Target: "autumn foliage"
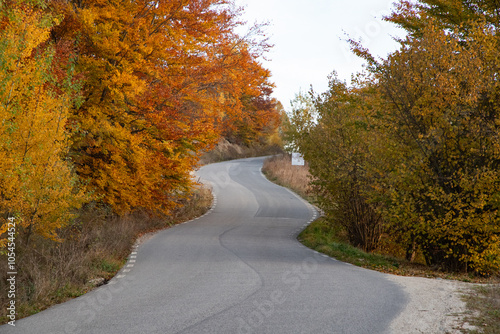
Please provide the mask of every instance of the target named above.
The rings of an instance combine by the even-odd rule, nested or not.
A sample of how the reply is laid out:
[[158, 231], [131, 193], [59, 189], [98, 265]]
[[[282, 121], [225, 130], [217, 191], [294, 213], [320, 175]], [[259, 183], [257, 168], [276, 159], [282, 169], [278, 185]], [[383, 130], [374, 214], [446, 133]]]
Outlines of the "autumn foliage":
[[400, 48], [379, 62], [357, 43], [352, 41], [354, 51], [368, 61], [370, 72], [359, 77], [350, 88], [333, 75], [328, 92], [318, 96], [313, 93], [310, 99], [317, 122], [312, 122], [305, 131], [292, 132], [292, 138], [308, 160], [322, 199], [321, 203], [333, 224], [343, 225], [352, 243], [368, 250], [378, 247], [380, 240], [386, 244], [396, 245], [410, 261], [418, 255], [424, 258], [426, 263], [447, 269], [491, 274], [500, 270], [500, 148], [499, 63], [498, 12], [486, 2], [442, 1], [401, 2], [389, 19], [407, 29], [408, 37], [400, 41]]
[[57, 230], [70, 221], [72, 213], [83, 203], [91, 201], [109, 206], [116, 214], [123, 214], [140, 208], [155, 212], [167, 213], [189, 195], [192, 184], [190, 173], [197, 165], [200, 154], [214, 145], [222, 135], [245, 144], [261, 141], [276, 131], [280, 117], [271, 94], [273, 85], [269, 81], [270, 73], [260, 65], [259, 59], [269, 47], [259, 25], [254, 26], [243, 36], [235, 32], [243, 23], [239, 21], [241, 10], [228, 0], [110, 1], [72, 0], [13, 0], [1, 2], [0, 31], [0, 109], [2, 121], [0, 148], [0, 211], [6, 216], [16, 216], [22, 221], [28, 235], [33, 232], [57, 239]]
[[76, 101], [78, 86], [73, 83], [74, 68], [71, 56], [64, 44], [51, 45], [47, 44], [52, 26], [58, 22], [56, 18], [36, 10], [32, 7], [14, 3], [4, 3], [2, 9], [5, 15], [0, 23], [2, 30], [0, 41], [0, 112], [1, 117], [0, 146], [0, 207], [3, 213], [16, 219], [18, 228], [23, 230], [27, 241], [32, 233], [57, 240], [56, 231], [67, 223], [71, 217], [73, 208], [78, 208], [82, 201], [81, 188], [77, 188], [77, 179], [67, 158], [69, 139], [65, 126], [70, 113], [70, 109]]

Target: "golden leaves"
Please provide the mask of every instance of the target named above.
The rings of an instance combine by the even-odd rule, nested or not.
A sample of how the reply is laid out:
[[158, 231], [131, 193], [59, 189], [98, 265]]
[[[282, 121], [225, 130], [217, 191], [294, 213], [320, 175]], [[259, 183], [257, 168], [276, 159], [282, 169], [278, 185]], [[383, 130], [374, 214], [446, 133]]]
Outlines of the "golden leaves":
[[57, 230], [64, 226], [72, 216], [70, 210], [80, 205], [84, 198], [75, 186], [76, 180], [64, 156], [67, 151], [67, 134], [65, 130], [65, 123], [72, 103], [71, 98], [73, 93], [70, 87], [64, 87], [64, 83], [56, 82], [51, 75], [55, 49], [45, 44], [50, 32], [50, 26], [44, 26], [43, 22], [50, 20], [34, 8], [24, 4], [23, 8], [13, 5], [9, 12], [2, 11], [2, 19], [9, 18], [0, 38], [0, 62], [2, 66], [0, 73], [0, 118], [2, 122], [2, 130], [0, 134], [0, 156], [4, 157], [0, 166], [0, 211], [14, 214], [27, 239], [34, 233], [57, 240]]
[[248, 51], [251, 43], [236, 34], [238, 10], [223, 0], [158, 1], [154, 3], [142, 1], [108, 2], [84, 1], [77, 10], [69, 6], [61, 10], [66, 18], [55, 32], [57, 38], [73, 38], [75, 25], [80, 36], [78, 68], [85, 76], [85, 103], [70, 116], [71, 123], [78, 124], [72, 138], [72, 150], [78, 173], [105, 202], [113, 206], [117, 213], [124, 213], [136, 207], [143, 207], [166, 212], [177, 203], [172, 193], [186, 195], [185, 191], [191, 183], [189, 172], [195, 165], [201, 150], [215, 143], [223, 130], [237, 128], [243, 119], [255, 135], [249, 140], [257, 140], [258, 136], [269, 131], [267, 124], [278, 127], [272, 119], [275, 106], [267, 91], [269, 74]]
[[[480, 274], [487, 275], [500, 270], [500, 208], [498, 199], [500, 192], [500, 116], [498, 72], [500, 68], [500, 60], [498, 56], [499, 42], [496, 30], [487, 20], [479, 20], [449, 29], [450, 22], [443, 22], [443, 16], [435, 17], [403, 0], [391, 21], [400, 23], [410, 31], [408, 38], [400, 41], [402, 47], [379, 63], [372, 61], [367, 51], [356, 45], [359, 54], [369, 61], [373, 71], [354, 87], [348, 87], [334, 78], [327, 92], [314, 98], [314, 108], [318, 115], [316, 123], [299, 130], [302, 123], [298, 122], [293, 139], [309, 162], [319, 190], [321, 204], [334, 223], [345, 224], [352, 203], [358, 203], [358, 212], [364, 212], [349, 226], [344, 226], [350, 239], [356, 240], [356, 235], [349, 229], [365, 219], [363, 202], [382, 215], [386, 234], [408, 254], [418, 250], [428, 264], [439, 265], [451, 270], [473, 270]], [[445, 1], [431, 1], [443, 5]], [[423, 18], [421, 25], [416, 18]], [[371, 225], [364, 225], [365, 232]]]
[[83, 1], [76, 3], [57, 1], [8, 1], [1, 4], [0, 31], [1, 64], [0, 81], [0, 208], [2, 212], [15, 210], [27, 237], [33, 233], [57, 240], [57, 231], [72, 219], [72, 213], [84, 200], [77, 181], [86, 183], [95, 200], [104, 202], [120, 215], [138, 208], [167, 212], [188, 194], [192, 182], [190, 172], [196, 165], [200, 152], [216, 142], [222, 133], [239, 136], [250, 142], [275, 134], [279, 119], [269, 80], [270, 73], [262, 67], [257, 59], [268, 47], [265, 41], [259, 42], [253, 37], [259, 34], [257, 27], [249, 39], [237, 35], [239, 10], [226, 0], [122, 1]]

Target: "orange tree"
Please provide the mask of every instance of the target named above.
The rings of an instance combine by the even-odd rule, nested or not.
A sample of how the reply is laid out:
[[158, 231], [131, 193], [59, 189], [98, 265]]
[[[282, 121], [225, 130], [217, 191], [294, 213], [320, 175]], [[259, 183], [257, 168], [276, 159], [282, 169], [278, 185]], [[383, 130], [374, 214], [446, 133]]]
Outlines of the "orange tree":
[[194, 168], [200, 151], [216, 142], [222, 130], [246, 119], [252, 119], [249, 124], [257, 133], [261, 124], [251, 118], [261, 110], [245, 107], [243, 96], [257, 99], [265, 94], [269, 74], [256, 60], [268, 47], [264, 39], [260, 42], [238, 36], [234, 30], [240, 23], [238, 19], [240, 10], [227, 0], [124, 1], [49, 1], [53, 9], [64, 17], [63, 22], [51, 32], [53, 39], [74, 41], [78, 52], [77, 68], [85, 77], [83, 105], [73, 110], [69, 123], [72, 134], [71, 157], [75, 164], [78, 174], [103, 201], [111, 205], [117, 213], [123, 213], [139, 207], [166, 212], [176, 205], [177, 199], [187, 195], [191, 184], [190, 171]]

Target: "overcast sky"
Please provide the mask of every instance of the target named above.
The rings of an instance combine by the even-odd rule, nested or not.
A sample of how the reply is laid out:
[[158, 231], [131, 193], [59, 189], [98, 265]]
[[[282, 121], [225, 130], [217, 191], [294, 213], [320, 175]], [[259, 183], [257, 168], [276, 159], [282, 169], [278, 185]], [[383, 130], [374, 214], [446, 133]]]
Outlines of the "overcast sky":
[[352, 74], [362, 70], [363, 61], [352, 54], [346, 41], [346, 34], [355, 39], [361, 38], [365, 47], [369, 48], [372, 54], [383, 57], [397, 48], [397, 43], [393, 40], [394, 36], [404, 36], [404, 33], [392, 24], [383, 21], [382, 17], [391, 13], [393, 0], [236, 0], [237, 4], [245, 7], [244, 19], [250, 23], [267, 21], [271, 22], [266, 31], [274, 47], [267, 56], [272, 61], [263, 63], [272, 73], [272, 80], [276, 85], [274, 96], [289, 110], [290, 102], [300, 90], [308, 91], [311, 84], [317, 93], [327, 90], [327, 77], [333, 70], [337, 71], [340, 79], [349, 81]]

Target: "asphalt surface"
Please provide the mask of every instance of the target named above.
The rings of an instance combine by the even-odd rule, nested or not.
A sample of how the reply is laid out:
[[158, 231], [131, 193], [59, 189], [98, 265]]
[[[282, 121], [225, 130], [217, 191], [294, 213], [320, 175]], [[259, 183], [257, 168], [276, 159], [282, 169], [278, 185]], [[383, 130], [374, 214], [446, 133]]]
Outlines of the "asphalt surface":
[[297, 233], [318, 215], [313, 208], [293, 193], [266, 180], [260, 171], [264, 158], [252, 158], [204, 166], [198, 173], [202, 180], [211, 183], [216, 198], [213, 209], [203, 217], [157, 233], [133, 252], [127, 264], [109, 283], [85, 295], [16, 322], [16, 327], [5, 325], [0, 327], [0, 333], [42, 334], [47, 333], [114, 333], [118, 334], [129, 333], [270, 333], [388, 333], [389, 324], [405, 306], [407, 299], [401, 288], [383, 274], [355, 267], [318, 254], [300, 244], [296, 239]]

